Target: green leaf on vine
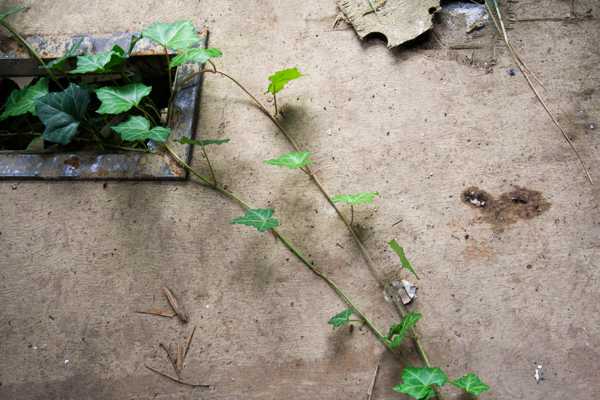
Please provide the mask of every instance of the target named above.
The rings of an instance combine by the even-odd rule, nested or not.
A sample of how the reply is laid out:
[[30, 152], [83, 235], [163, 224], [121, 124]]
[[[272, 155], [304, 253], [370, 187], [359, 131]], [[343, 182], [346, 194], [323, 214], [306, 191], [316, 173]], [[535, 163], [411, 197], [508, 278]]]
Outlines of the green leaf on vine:
[[286, 167], [292, 169], [296, 169], [302, 166], [311, 164], [312, 161], [306, 159], [310, 156], [311, 152], [308, 151], [304, 152], [293, 152], [281, 155], [279, 158], [262, 161], [270, 165], [281, 166]]
[[454, 381], [449, 381], [449, 383], [458, 388], [461, 388], [472, 394], [478, 395], [484, 391], [488, 390], [491, 388], [482, 382], [480, 380], [476, 374], [470, 373], [469, 374], [458, 379]]
[[270, 84], [266, 93], [276, 93], [283, 89], [284, 85], [290, 81], [299, 78], [303, 76], [307, 76], [309, 74], [300, 74], [296, 68], [293, 68], [280, 71], [269, 77], [269, 79], [272, 83]]
[[210, 58], [221, 57], [223, 52], [215, 48], [206, 49], [203, 45], [201, 47], [189, 49], [174, 57], [170, 64], [170, 68], [172, 68], [189, 61], [194, 61], [200, 64], [205, 64]]
[[44, 66], [39, 66], [39, 69], [50, 69], [50, 68], [54, 69], [61, 70], [64, 64], [68, 59], [68, 58], [72, 57], [77, 50], [84, 38], [82, 38], [70, 48], [63, 56], [50, 62]]
[[120, 133], [123, 140], [128, 141], [143, 140], [150, 139], [159, 142], [166, 142], [167, 137], [173, 132], [170, 129], [158, 126], [150, 129], [150, 124], [148, 120], [141, 116], [130, 116], [127, 120], [111, 128], [116, 132]]
[[329, 320], [328, 323], [333, 325], [333, 331], [337, 327], [341, 326], [349, 322], [350, 315], [354, 314], [356, 311], [352, 309], [348, 309], [336, 315]]
[[65, 145], [69, 143], [75, 135], [90, 101], [88, 90], [84, 89], [73, 83], [71, 83], [66, 90], [56, 93], [50, 93], [40, 98], [34, 100], [37, 113], [45, 128], [41, 138], [48, 141], [59, 143]]
[[335, 203], [340, 202], [344, 202], [350, 205], [356, 205], [366, 203], [373, 203], [373, 195], [380, 195], [377, 191], [366, 192], [366, 193], [346, 195], [338, 195], [333, 197], [332, 200]]
[[402, 268], [406, 268], [407, 269], [415, 275], [416, 279], [420, 280], [416, 273], [410, 264], [406, 257], [403, 249], [396, 241], [396, 239], [393, 239], [388, 243], [390, 246], [399, 257], [401, 261], [402, 265]]
[[13, 9], [2, 14], [0, 14], [0, 21], [1, 21], [7, 16], [11, 14], [13, 14], [18, 12], [26, 8], [24, 7], [18, 7], [20, 8]]
[[378, 340], [386, 341], [389, 347], [392, 348], [399, 345], [402, 339], [403, 339], [410, 328], [415, 325], [422, 316], [422, 314], [418, 313], [414, 314], [414, 310], [403, 318], [400, 324], [394, 324], [391, 326], [387, 336]]
[[[78, 74], [91, 72], [98, 73], [106, 73], [110, 68], [106, 66], [112, 60], [113, 56], [120, 56], [119, 52], [117, 52], [113, 49], [108, 51], [96, 54], [88, 54], [81, 56], [77, 56], [77, 68], [68, 72], [74, 74]], [[114, 46], [117, 47], [123, 51], [119, 46]]]
[[97, 113], [104, 114], [116, 114], [130, 110], [133, 106], [137, 106], [141, 100], [151, 92], [152, 88], [140, 83], [135, 83], [120, 87], [104, 87], [96, 90], [95, 92], [98, 98], [102, 103], [100, 108], [97, 111]]
[[35, 85], [26, 87], [21, 90], [13, 90], [10, 95], [6, 105], [5, 110], [0, 117], [0, 122], [10, 116], [16, 116], [25, 114], [29, 112], [34, 115], [37, 115], [34, 100], [43, 97], [49, 93], [49, 79], [43, 76]]
[[252, 209], [248, 210], [245, 216], [237, 218], [230, 222], [230, 224], [241, 224], [255, 227], [260, 233], [266, 230], [274, 227], [279, 226], [278, 220], [269, 218], [274, 214], [274, 210], [269, 208], [270, 209]]
[[187, 49], [193, 44], [200, 42], [201, 39], [195, 34], [192, 21], [185, 20], [169, 23], [162, 23], [158, 22], [141, 32], [141, 37], [148, 38], [154, 40], [164, 47], [167, 47], [177, 51]]
[[439, 367], [424, 367], [422, 368], [408, 367], [402, 371], [403, 383], [393, 388], [395, 391], [407, 394], [419, 400], [428, 399], [435, 396], [435, 391], [429, 387], [433, 385], [440, 386], [445, 384], [447, 380], [447, 377]]
[[172, 141], [177, 142], [178, 142], [182, 144], [189, 144], [201, 146], [204, 146], [212, 144], [220, 145], [226, 143], [230, 141], [230, 139], [216, 140], [192, 140], [184, 136], [181, 140], [175, 139]]

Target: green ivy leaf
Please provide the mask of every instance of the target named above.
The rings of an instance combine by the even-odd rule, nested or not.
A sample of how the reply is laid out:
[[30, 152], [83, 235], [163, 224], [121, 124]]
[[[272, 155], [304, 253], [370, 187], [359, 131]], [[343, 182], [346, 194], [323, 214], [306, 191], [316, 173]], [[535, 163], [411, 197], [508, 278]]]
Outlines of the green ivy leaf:
[[279, 224], [278, 220], [269, 218], [274, 214], [274, 210], [269, 208], [270, 209], [252, 209], [248, 210], [245, 216], [237, 218], [230, 222], [230, 224], [242, 224], [255, 227], [260, 233], [266, 230], [280, 225]]
[[170, 129], [162, 127], [155, 127], [150, 130], [150, 124], [148, 120], [141, 116], [130, 116], [127, 120], [111, 128], [115, 131], [121, 134], [121, 136], [124, 141], [130, 141], [151, 139], [157, 142], [166, 142], [167, 137], [173, 132]]
[[11, 14], [13, 14], [19, 12], [24, 9], [26, 8], [24, 7], [18, 7], [20, 8], [13, 9], [4, 13], [0, 15], [0, 21], [1, 21], [7, 16]]
[[402, 339], [403, 339], [410, 328], [415, 325], [422, 316], [422, 314], [418, 313], [414, 314], [414, 310], [403, 318], [400, 324], [393, 324], [390, 329], [386, 337], [379, 339], [387, 342], [389, 347], [392, 348], [399, 345]]
[[90, 101], [88, 90], [84, 89], [73, 83], [71, 83], [66, 90], [56, 93], [50, 93], [40, 98], [34, 100], [37, 113], [45, 128], [41, 138], [48, 141], [59, 143], [65, 145], [69, 143], [75, 135], [85, 112]]
[[413, 268], [411, 266], [405, 255], [403, 248], [396, 242], [396, 239], [393, 239], [388, 243], [390, 246], [399, 257], [401, 261], [402, 264], [402, 268], [406, 268], [407, 269], [415, 275], [416, 279], [420, 280]]
[[269, 79], [272, 83], [270, 84], [266, 93], [276, 93], [283, 89], [284, 85], [290, 81], [299, 78], [303, 76], [307, 76], [309, 74], [300, 74], [296, 68], [292, 68], [290, 69], [282, 70], [269, 77]]
[[336, 315], [329, 320], [328, 323], [333, 325], [333, 331], [337, 327], [341, 326], [349, 322], [350, 315], [354, 314], [356, 311], [352, 309], [348, 309]]
[[428, 399], [436, 395], [435, 394], [434, 390], [429, 387], [433, 385], [440, 386], [444, 385], [447, 381], [447, 377], [439, 367], [430, 368], [430, 367], [417, 368], [413, 367], [408, 367], [402, 371], [403, 383], [393, 388], [394, 390], [411, 396], [419, 400], [424, 399]]
[[112, 50], [112, 54], [109, 60], [104, 66], [105, 71], [109, 71], [122, 64], [126, 61], [130, 54], [125, 54], [125, 50], [123, 50], [119, 45], [114, 45]]
[[220, 57], [222, 56], [222, 52], [215, 48], [206, 49], [202, 45], [201, 47], [188, 49], [177, 56], [172, 60], [170, 64], [170, 68], [172, 68], [189, 61], [194, 61], [200, 64], [204, 64], [211, 58]]
[[332, 200], [335, 203], [340, 202], [344, 202], [350, 205], [356, 205], [366, 203], [373, 203], [373, 195], [380, 195], [377, 191], [366, 192], [366, 193], [346, 195], [338, 195], [333, 197]]
[[95, 92], [98, 98], [102, 103], [100, 108], [97, 111], [97, 113], [104, 114], [116, 114], [130, 110], [133, 106], [137, 106], [142, 99], [142, 98], [150, 94], [152, 88], [140, 83], [135, 83], [120, 87], [104, 87], [96, 90]]
[[141, 37], [148, 38], [156, 41], [161, 45], [172, 49], [176, 51], [179, 50], [188, 49], [193, 44], [200, 42], [200, 38], [195, 33], [193, 23], [188, 20], [184, 20], [171, 23], [161, 23], [159, 22], [141, 32]]
[[34, 138], [27, 146], [25, 150], [25, 151], [29, 151], [32, 146], [39, 140], [42, 138], [39, 135], [38, 137]]
[[478, 395], [484, 391], [488, 390], [491, 388], [482, 382], [480, 380], [476, 374], [469, 373], [469, 374], [458, 379], [454, 381], [449, 381], [449, 383], [458, 388], [461, 388], [472, 394]]
[[77, 56], [77, 68], [68, 72], [74, 74], [78, 74], [91, 72], [98, 73], [105, 73], [110, 69], [106, 66], [110, 62], [114, 55], [120, 56], [120, 54], [114, 50], [110, 50], [97, 54], [88, 54], [81, 56]]
[[292, 169], [296, 169], [302, 166], [311, 164], [313, 162], [311, 160], [307, 160], [311, 153], [312, 152], [293, 152], [286, 154], [281, 155], [279, 158], [262, 161], [270, 165], [281, 166], [286, 167]]
[[216, 140], [191, 140], [188, 138], [184, 136], [181, 140], [175, 139], [172, 141], [177, 142], [178, 142], [182, 144], [189, 144], [201, 146], [205, 146], [211, 144], [222, 145], [220, 144], [226, 143], [230, 141], [230, 139]]
[[39, 66], [39, 69], [50, 69], [50, 68], [54, 69], [61, 70], [64, 64], [68, 59], [68, 58], [72, 57], [77, 50], [84, 38], [81, 38], [78, 42], [71, 46], [69, 50], [61, 57], [48, 63], [47, 65], [43, 66]]
[[[35, 85], [26, 87], [19, 91], [16, 90], [12, 92], [8, 99], [7, 104], [3, 113], [0, 117], [0, 121], [12, 116], [16, 116], [28, 113], [29, 112], [34, 115], [37, 115], [34, 100], [43, 97], [49, 93], [49, 79], [43, 76]], [[16, 92], [20, 92], [20, 94], [12, 95]]]

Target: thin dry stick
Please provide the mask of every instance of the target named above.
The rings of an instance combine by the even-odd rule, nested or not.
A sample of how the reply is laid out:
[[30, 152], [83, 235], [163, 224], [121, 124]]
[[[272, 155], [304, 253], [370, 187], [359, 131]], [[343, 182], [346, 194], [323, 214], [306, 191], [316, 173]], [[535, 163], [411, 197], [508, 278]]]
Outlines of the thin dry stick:
[[152, 308], [148, 310], [150, 311], [135, 311], [136, 313], [149, 314], [162, 316], [167, 317], [173, 317], [177, 314], [176, 313], [170, 312], [164, 310]]
[[523, 66], [521, 65], [520, 58], [512, 46], [509, 42], [503, 20], [496, 0], [494, 0], [494, 7], [498, 16], [499, 24], [496, 19], [489, 4], [490, 0], [486, 0], [486, 5], [498, 30], [502, 33], [506, 44], [517, 65], [525, 77], [529, 85], [542, 105], [549, 115], [554, 123], [558, 128], [576, 153], [582, 165], [591, 184], [593, 185], [593, 181], [586, 165], [579, 152], [571, 140], [548, 108], [535, 88], [533, 84], [525, 72]]
[[180, 373], [177, 368], [175, 361], [171, 355], [169, 350], [164, 344], [160, 343], [158, 344], [166, 351], [168, 358], [168, 359], [171, 363], [180, 381], [182, 379]]
[[368, 391], [367, 396], [368, 394], [367, 400], [371, 400], [374, 387], [376, 379], [377, 373], [378, 373], [379, 365], [377, 365], [375, 372], [373, 376], [372, 382]]
[[191, 332], [186, 345], [185, 349], [183, 351], [182, 360], [182, 362], [185, 357], [188, 351], [192, 338], [196, 328], [196, 326], [194, 325]]
[[206, 384], [196, 384], [188, 383], [162, 372], [155, 369], [146, 365], [145, 366], [145, 367], [158, 374], [168, 378], [179, 383], [190, 386], [195, 387], [210, 387], [210, 385]]
[[180, 372], [182, 369], [182, 362], [183, 358], [182, 353], [182, 347], [179, 343], [177, 346], [177, 370]]
[[182, 304], [174, 295], [171, 291], [171, 290], [166, 287], [163, 285], [162, 287], [170, 303], [174, 310], [183, 322], [187, 322], [189, 318], [189, 317]]

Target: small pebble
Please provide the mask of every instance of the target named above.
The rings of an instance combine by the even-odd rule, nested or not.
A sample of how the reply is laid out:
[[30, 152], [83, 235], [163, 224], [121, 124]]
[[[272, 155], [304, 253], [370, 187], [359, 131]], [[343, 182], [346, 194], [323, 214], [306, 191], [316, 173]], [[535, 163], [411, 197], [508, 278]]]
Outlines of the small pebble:
[[64, 364], [66, 364], [70, 361], [68, 359], [64, 361]]
[[461, 309], [456, 309], [456, 312], [459, 312], [460, 310]]
[[592, 129], [594, 129], [594, 125], [590, 125], [590, 129], [594, 130]]
[[18, 189], [17, 188], [17, 185], [13, 185], [12, 188], [14, 190]]

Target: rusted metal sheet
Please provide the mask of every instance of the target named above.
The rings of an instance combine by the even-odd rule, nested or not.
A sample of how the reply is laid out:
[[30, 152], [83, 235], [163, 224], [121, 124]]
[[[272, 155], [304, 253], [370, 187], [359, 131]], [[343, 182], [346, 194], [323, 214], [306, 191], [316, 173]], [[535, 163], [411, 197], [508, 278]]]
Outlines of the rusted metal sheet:
[[[92, 153], [88, 152], [53, 154], [38, 154], [20, 153], [0, 154], [0, 179], [77, 179], [94, 180], [123, 179], [150, 180], [179, 180], [187, 178], [187, 171], [161, 150], [159, 146], [151, 143], [149, 147], [160, 152], [154, 154], [150, 153], [125, 152], [113, 153]], [[173, 132], [169, 140], [169, 145], [184, 161], [189, 162], [191, 146], [172, 143], [172, 139], [180, 139], [184, 136], [192, 138], [196, 129], [200, 90], [201, 77], [197, 76], [184, 84], [173, 99], [171, 128]], [[72, 44], [77, 42], [83, 36], [52, 36], [48, 37], [30, 37], [26, 40], [46, 58], [60, 58]], [[117, 43], [124, 48], [128, 46], [132, 33], [106, 35], [86, 35], [80, 47], [81, 53], [97, 53], [109, 50]], [[0, 56], [0, 76], [14, 76], [19, 74], [3, 72], [5, 63], [28, 61], [31, 57], [7, 38], [1, 38], [0, 49], [4, 52]], [[136, 56], [164, 54], [164, 48], [154, 45], [148, 40], [141, 39], [136, 45], [132, 54]], [[176, 78], [177, 83], [203, 67], [195, 63], [187, 63], [177, 67]], [[202, 39], [198, 46], [205, 46], [207, 33], [203, 31], [197, 34]], [[36, 63], [31, 60], [37, 74], [39, 70]]]

